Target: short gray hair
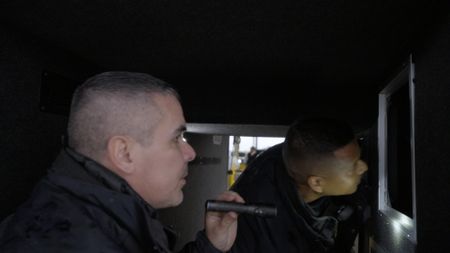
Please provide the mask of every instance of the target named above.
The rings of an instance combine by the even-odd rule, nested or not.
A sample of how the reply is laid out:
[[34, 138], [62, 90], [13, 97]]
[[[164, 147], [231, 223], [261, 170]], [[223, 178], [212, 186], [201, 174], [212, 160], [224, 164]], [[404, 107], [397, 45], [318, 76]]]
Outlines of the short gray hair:
[[148, 74], [142, 73], [113, 71], [99, 74], [88, 79], [76, 89], [73, 95], [72, 100], [68, 125], [68, 145], [83, 154], [93, 158], [106, 149], [107, 142], [109, 138], [115, 135], [128, 135], [135, 139], [141, 143], [145, 144], [151, 140], [152, 131], [161, 115], [153, 100], [153, 95], [158, 94], [169, 95], [173, 96], [179, 100], [179, 96], [176, 90], [169, 84]]

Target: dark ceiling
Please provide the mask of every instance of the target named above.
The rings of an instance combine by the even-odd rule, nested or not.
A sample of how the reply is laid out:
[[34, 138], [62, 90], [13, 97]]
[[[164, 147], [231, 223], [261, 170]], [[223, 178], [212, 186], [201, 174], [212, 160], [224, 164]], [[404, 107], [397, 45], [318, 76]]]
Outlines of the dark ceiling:
[[443, 6], [433, 1], [382, 0], [376, 1], [346, 0], [295, 0], [279, 1], [269, 0], [247, 1], [217, 0], [161, 0], [157, 1], [151, 0], [15, 0], [0, 4], [0, 20], [13, 30], [35, 37], [49, 45], [66, 50], [72, 54], [105, 70], [126, 70], [147, 72], [170, 82], [177, 86], [182, 96], [188, 121], [203, 123], [289, 124], [294, 117], [306, 115], [323, 115], [341, 117], [352, 122], [357, 127], [366, 128], [376, 121], [376, 93], [400, 67], [414, 49], [421, 44], [436, 25]]

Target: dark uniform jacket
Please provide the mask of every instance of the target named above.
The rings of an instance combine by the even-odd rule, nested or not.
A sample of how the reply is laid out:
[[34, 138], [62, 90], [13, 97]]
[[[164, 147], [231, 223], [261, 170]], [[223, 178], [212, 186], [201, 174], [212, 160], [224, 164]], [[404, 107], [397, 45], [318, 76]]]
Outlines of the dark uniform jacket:
[[[43, 252], [47, 253], [56, 252], [112, 253], [123, 252], [137, 253], [144, 252], [169, 252], [174, 243], [174, 233], [160, 223], [157, 219], [155, 210], [137, 195], [125, 181], [97, 163], [80, 155], [69, 149], [64, 149], [58, 157], [46, 177], [37, 184], [30, 199], [26, 202], [12, 215], [4, 221], [0, 227], [0, 252], [4, 253], [17, 252]], [[182, 252], [220, 252], [212, 246], [202, 231], [197, 234], [197, 240], [186, 245]]]
[[274, 204], [277, 208], [277, 216], [273, 218], [263, 218], [244, 214], [239, 216], [237, 239], [232, 249], [232, 253], [249, 253], [254, 252], [263, 253], [267, 252], [274, 253], [321, 253], [328, 252], [345, 253], [350, 252], [359, 229], [365, 218], [364, 210], [368, 210], [366, 202], [359, 192], [346, 197], [323, 197], [311, 203], [307, 204], [299, 198], [293, 181], [288, 175], [282, 160], [281, 149], [281, 143], [269, 149], [263, 153], [246, 169], [233, 186], [232, 190], [236, 191], [249, 203]]

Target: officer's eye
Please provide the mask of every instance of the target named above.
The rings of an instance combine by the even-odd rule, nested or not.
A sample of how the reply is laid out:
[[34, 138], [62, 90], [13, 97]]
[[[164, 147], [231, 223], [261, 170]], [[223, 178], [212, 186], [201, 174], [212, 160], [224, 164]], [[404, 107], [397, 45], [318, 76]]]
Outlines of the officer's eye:
[[179, 135], [177, 135], [176, 140], [179, 141], [187, 142], [187, 139], [185, 137], [185, 131], [182, 132], [181, 131]]

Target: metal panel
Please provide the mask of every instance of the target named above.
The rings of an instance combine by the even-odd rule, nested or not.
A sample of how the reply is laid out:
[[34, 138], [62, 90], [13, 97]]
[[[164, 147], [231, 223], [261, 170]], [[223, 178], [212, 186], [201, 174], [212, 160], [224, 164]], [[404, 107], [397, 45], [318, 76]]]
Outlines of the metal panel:
[[[379, 94], [378, 145], [379, 150], [378, 193], [378, 208], [374, 222], [375, 222], [373, 243], [372, 247], [375, 252], [400, 252], [404, 253], [411, 252], [415, 252], [417, 241], [417, 234], [416, 223], [417, 219], [416, 204], [415, 181], [415, 169], [414, 126], [414, 67], [411, 56], [408, 63], [405, 67]], [[393, 208], [390, 201], [388, 182], [388, 116], [389, 98], [405, 84], [409, 85], [410, 125], [411, 173], [412, 181], [411, 193], [412, 197], [412, 218], [406, 215]]]

